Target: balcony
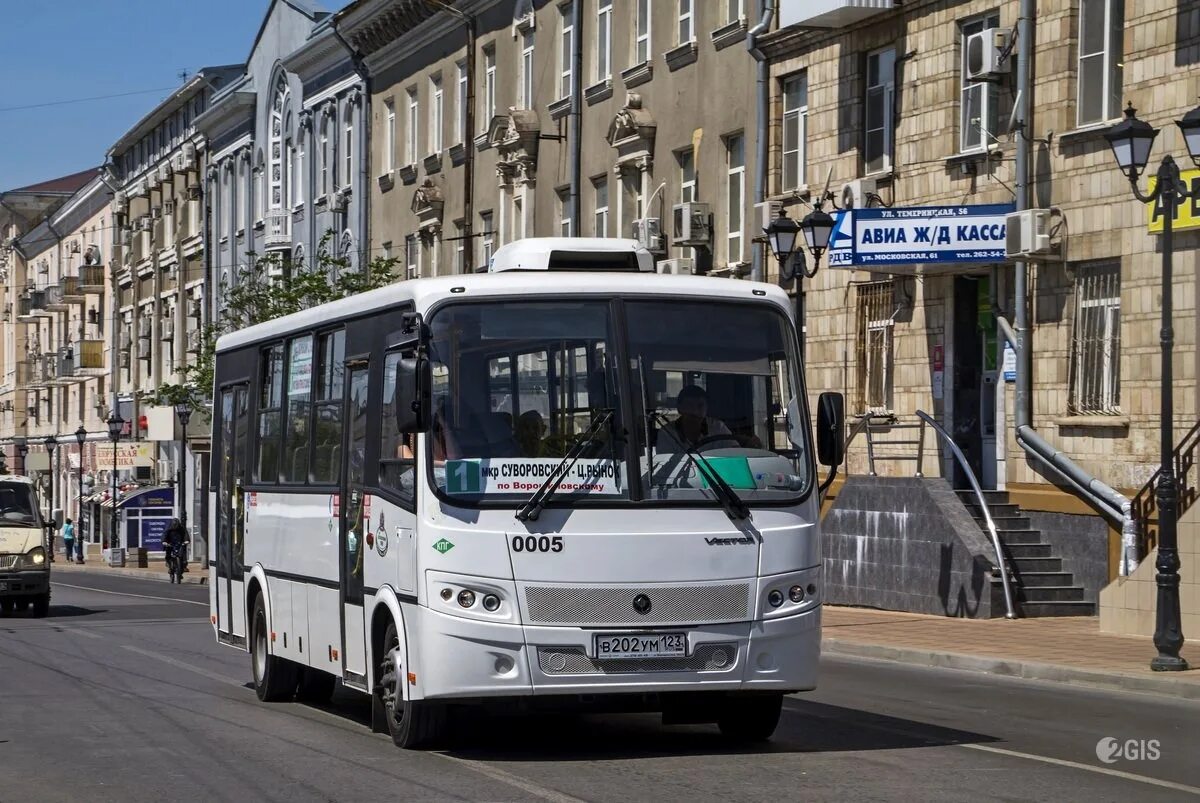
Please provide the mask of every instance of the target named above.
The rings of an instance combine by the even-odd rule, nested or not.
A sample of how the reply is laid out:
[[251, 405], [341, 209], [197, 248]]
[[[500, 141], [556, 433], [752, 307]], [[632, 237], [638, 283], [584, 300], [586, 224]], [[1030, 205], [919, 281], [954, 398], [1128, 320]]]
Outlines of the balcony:
[[280, 210], [274, 210], [267, 213], [265, 217], [264, 247], [269, 249], [284, 246], [290, 247], [291, 243], [290, 227], [291, 223], [291, 212]]
[[56, 312], [68, 311], [70, 306], [65, 299], [63, 288], [59, 285], [49, 285], [45, 290], [46, 310]]
[[783, 0], [780, 4], [780, 28], [796, 25], [819, 28], [835, 28], [855, 24], [878, 14], [893, 10], [898, 6], [896, 0]]
[[45, 361], [42, 356], [38, 355], [17, 363], [17, 384], [18, 388], [34, 389], [44, 387], [46, 383], [45, 368]]
[[28, 290], [18, 299], [17, 320], [23, 322], [32, 322], [45, 315], [46, 297], [45, 290]]
[[105, 341], [101, 339], [83, 339], [75, 344], [75, 376], [102, 376], [106, 374], [104, 349]]
[[99, 265], [85, 265], [80, 268], [79, 285], [79, 291], [83, 293], [100, 294], [104, 292], [105, 284], [104, 267]]
[[64, 302], [73, 303], [81, 303], [85, 300], [83, 292], [80, 288], [80, 280], [78, 276], [66, 276], [61, 279], [60, 286]]
[[57, 353], [44, 356], [45, 365], [44, 370], [46, 378], [46, 384], [52, 386], [63, 386], [72, 384], [76, 381], [73, 369], [73, 350], [64, 349]]

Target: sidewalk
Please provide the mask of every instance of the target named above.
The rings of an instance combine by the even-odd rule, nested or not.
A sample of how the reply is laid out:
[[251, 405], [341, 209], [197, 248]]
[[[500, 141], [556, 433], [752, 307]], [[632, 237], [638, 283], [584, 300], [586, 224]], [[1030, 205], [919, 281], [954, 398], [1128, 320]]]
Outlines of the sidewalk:
[[[97, 573], [154, 580], [164, 582], [170, 581], [165, 564], [161, 561], [149, 561], [148, 568], [142, 568], [127, 566], [123, 568], [110, 568], [98, 553], [94, 555], [89, 555], [86, 563], [82, 564], [67, 563], [61, 554], [57, 554], [52, 565], [52, 578], [58, 573]], [[187, 572], [182, 577], [183, 584], [206, 585], [208, 573], [202, 565], [190, 562]]]
[[1157, 673], [1148, 667], [1156, 652], [1151, 638], [1101, 633], [1098, 617], [1055, 617], [1009, 620], [971, 620], [866, 609], [826, 606], [823, 611], [823, 651], [828, 654], [866, 657], [920, 665], [970, 670], [1002, 675], [1159, 694], [1200, 700], [1200, 644], [1185, 644], [1182, 654], [1193, 669], [1180, 673]]

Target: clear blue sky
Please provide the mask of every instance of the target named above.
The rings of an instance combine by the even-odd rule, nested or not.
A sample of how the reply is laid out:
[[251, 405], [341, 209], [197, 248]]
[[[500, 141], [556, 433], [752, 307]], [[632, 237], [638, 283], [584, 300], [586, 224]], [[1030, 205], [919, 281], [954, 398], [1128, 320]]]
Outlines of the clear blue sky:
[[[24, 186], [101, 164], [110, 145], [181, 83], [179, 71], [193, 72], [203, 66], [244, 63], [270, 0], [49, 0], [0, 3], [6, 13], [0, 28], [0, 190]], [[156, 90], [122, 97], [16, 110], [11, 108], [132, 92]], [[326, 0], [321, 5], [331, 12], [347, 4], [346, 0]]]

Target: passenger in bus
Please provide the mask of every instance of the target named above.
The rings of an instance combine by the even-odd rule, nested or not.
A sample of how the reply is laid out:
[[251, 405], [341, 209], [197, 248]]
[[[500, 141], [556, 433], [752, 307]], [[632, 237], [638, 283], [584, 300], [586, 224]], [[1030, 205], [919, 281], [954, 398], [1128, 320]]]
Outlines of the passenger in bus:
[[547, 456], [546, 444], [543, 439], [547, 431], [546, 423], [539, 412], [535, 410], [528, 410], [518, 417], [516, 425], [516, 438], [519, 445], [521, 456], [534, 458]]
[[708, 416], [708, 400], [706, 390], [696, 385], [688, 385], [683, 387], [677, 397], [678, 418], [669, 424], [671, 431], [660, 430], [656, 439], [656, 449], [661, 452], [679, 452], [678, 441], [691, 448], [702, 444], [707, 447], [725, 448], [732, 447], [736, 448], [739, 444], [723, 421], [717, 418]]

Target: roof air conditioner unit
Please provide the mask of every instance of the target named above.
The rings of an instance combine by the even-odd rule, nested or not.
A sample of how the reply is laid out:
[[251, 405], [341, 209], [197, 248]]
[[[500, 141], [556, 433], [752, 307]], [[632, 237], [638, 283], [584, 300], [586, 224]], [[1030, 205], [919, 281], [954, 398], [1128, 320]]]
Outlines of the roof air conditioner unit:
[[1036, 259], [1040, 261], [1055, 259], [1055, 249], [1051, 243], [1049, 231], [1051, 214], [1049, 209], [1028, 209], [1006, 215], [1006, 258], [1011, 259]]
[[997, 28], [989, 28], [968, 36], [966, 46], [966, 71], [968, 81], [988, 81], [997, 80], [1003, 75], [1004, 53], [1009, 41], [1009, 35], [1007, 31]]
[[632, 238], [648, 251], [652, 253], [663, 253], [665, 249], [661, 229], [661, 222], [659, 218], [644, 218], [639, 220], [635, 220], [632, 225]]
[[680, 259], [674, 259], [662, 260], [657, 263], [656, 268], [658, 273], [666, 275], [693, 275], [695, 272], [695, 260], [688, 258], [682, 258]]
[[841, 206], [847, 209], [868, 207], [870, 197], [877, 194], [878, 185], [876, 180], [871, 178], [859, 178], [846, 183], [842, 189]]
[[707, 246], [711, 239], [711, 212], [709, 204], [698, 202], [690, 202], [673, 206], [673, 241], [675, 245], [686, 246]]

